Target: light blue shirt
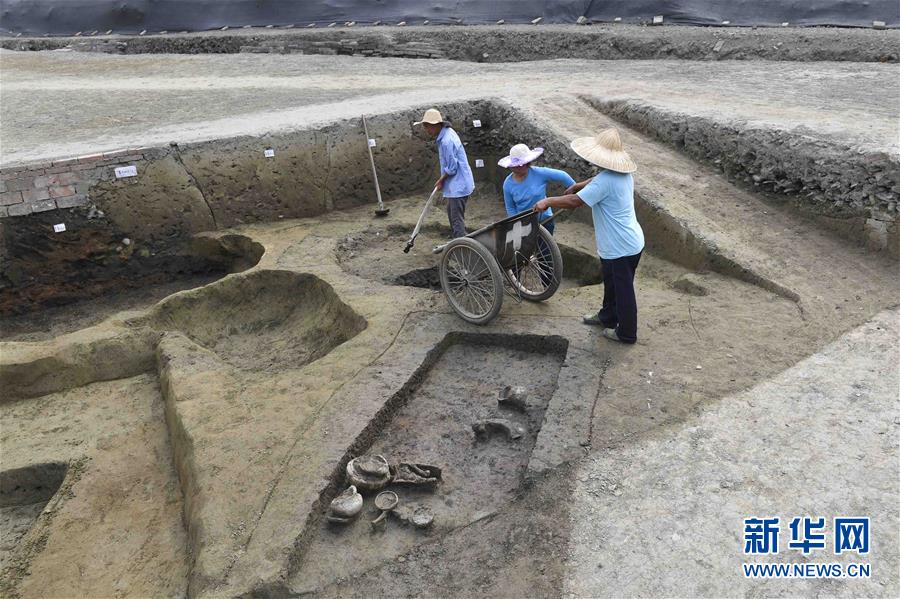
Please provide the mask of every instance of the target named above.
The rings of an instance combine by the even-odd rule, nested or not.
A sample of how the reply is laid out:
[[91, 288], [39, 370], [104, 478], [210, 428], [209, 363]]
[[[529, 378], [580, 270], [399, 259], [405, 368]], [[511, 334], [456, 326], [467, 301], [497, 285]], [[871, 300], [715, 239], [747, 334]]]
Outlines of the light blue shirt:
[[[517, 182], [512, 174], [508, 175], [503, 184], [503, 192], [506, 211], [509, 216], [531, 209], [537, 201], [547, 197], [546, 186], [548, 182], [557, 182], [569, 187], [575, 183], [574, 179], [564, 171], [550, 168], [530, 166], [524, 180]], [[541, 220], [550, 217], [554, 213], [548, 207], [540, 216]]]
[[464, 147], [457, 133], [451, 127], [444, 127], [436, 139], [436, 144], [438, 149], [441, 173], [449, 175], [443, 184], [442, 190], [444, 198], [457, 198], [469, 196], [474, 190], [474, 180]]
[[597, 246], [599, 256], [604, 259], [614, 259], [637, 254], [644, 249], [644, 235], [635, 215], [633, 191], [634, 183], [632, 175], [604, 170], [577, 194], [583, 202], [592, 208], [592, 212]]

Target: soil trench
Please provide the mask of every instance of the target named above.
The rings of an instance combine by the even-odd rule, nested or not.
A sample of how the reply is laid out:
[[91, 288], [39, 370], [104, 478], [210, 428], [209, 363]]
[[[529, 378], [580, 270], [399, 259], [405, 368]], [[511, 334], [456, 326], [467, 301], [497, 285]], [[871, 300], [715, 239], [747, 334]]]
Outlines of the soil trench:
[[[519, 350], [512, 336], [509, 347], [463, 343], [452, 345], [429, 371], [418, 389], [377, 436], [367, 454], [385, 456], [391, 463], [404, 462], [434, 465], [442, 469], [443, 479], [434, 490], [420, 490], [391, 484], [388, 489], [398, 493], [402, 510], [413, 510], [420, 505], [426, 507], [434, 514], [434, 523], [428, 531], [418, 530], [392, 516], [383, 530], [373, 529], [369, 522], [376, 514], [370, 493], [363, 513], [351, 524], [341, 526], [323, 521], [314, 530], [315, 540], [304, 550], [304, 557], [292, 585], [297, 592], [321, 588], [337, 579], [354, 575], [406, 552], [414, 546], [493, 513], [517, 494], [548, 403], [553, 394], [564, 355]], [[478, 439], [472, 429], [473, 424], [488, 418], [502, 418], [523, 431], [522, 438], [510, 439], [501, 434], [493, 434], [483, 440]], [[498, 406], [498, 393], [506, 385], [522, 385], [527, 391], [527, 407], [523, 410]]]

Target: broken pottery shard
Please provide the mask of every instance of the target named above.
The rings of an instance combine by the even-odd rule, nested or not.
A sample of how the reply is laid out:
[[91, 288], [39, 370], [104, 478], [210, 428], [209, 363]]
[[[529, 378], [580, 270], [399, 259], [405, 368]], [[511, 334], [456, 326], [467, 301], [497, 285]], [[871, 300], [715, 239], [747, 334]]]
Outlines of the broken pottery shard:
[[433, 514], [429, 508], [423, 506], [416, 509], [413, 514], [411, 521], [414, 526], [421, 529], [427, 528], [432, 525], [434, 518]]
[[401, 484], [414, 486], [433, 487], [440, 481], [442, 472], [439, 467], [422, 464], [404, 463], [401, 462], [395, 466], [391, 466], [392, 484]]
[[365, 491], [376, 491], [381, 489], [389, 483], [391, 477], [390, 469], [386, 459], [382, 455], [370, 456], [366, 455], [355, 458], [348, 463], [346, 469], [349, 482], [360, 490]]
[[330, 516], [340, 519], [350, 519], [354, 518], [361, 512], [363, 505], [363, 498], [358, 492], [356, 487], [352, 485], [331, 501], [330, 508]]
[[491, 434], [496, 433], [504, 434], [510, 440], [515, 440], [521, 438], [525, 432], [523, 428], [512, 423], [509, 420], [496, 418], [492, 418], [473, 423], [472, 428], [477, 438], [483, 440], [489, 438]]
[[521, 386], [507, 386], [500, 390], [498, 398], [498, 405], [510, 407], [522, 411], [526, 409], [527, 390]]
[[434, 515], [431, 509], [423, 505], [405, 505], [397, 508], [392, 513], [401, 523], [412, 526], [419, 529], [425, 529], [431, 526], [434, 520]]

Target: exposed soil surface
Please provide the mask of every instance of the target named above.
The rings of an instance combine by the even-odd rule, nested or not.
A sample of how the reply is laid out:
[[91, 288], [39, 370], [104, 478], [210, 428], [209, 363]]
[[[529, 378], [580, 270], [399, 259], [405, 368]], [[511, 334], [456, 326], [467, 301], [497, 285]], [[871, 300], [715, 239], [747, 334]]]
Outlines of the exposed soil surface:
[[[340, 239], [336, 247], [337, 258], [342, 267], [351, 274], [391, 285], [408, 286], [441, 291], [438, 265], [441, 259], [441, 254], [433, 254], [432, 249], [434, 245], [446, 243], [449, 239], [443, 226], [432, 225], [422, 233], [413, 247], [400, 261], [395, 254], [404, 248], [411, 232], [398, 227], [377, 228], [373, 227]], [[564, 266], [560, 290], [603, 282], [599, 259], [596, 254], [580, 250], [561, 244], [560, 249], [563, 256]], [[486, 194], [477, 198], [479, 202], [496, 205], [496, 198]]]
[[[67, 475], [42, 510], [26, 502], [5, 529], [0, 594], [19, 599], [48, 596], [279, 596], [313, 588], [325, 596], [632, 596], [818, 594], [899, 594], [896, 526], [876, 524], [874, 577], [859, 587], [845, 580], [778, 587], [740, 577], [740, 518], [753, 514], [871, 515], [875, 524], [897, 521], [896, 308], [900, 290], [894, 261], [839, 239], [683, 154], [596, 111], [578, 96], [643, 100], [661, 110], [703, 116], [711, 131], [719, 120], [784, 131], [873, 153], [897, 154], [896, 65], [828, 63], [558, 60], [503, 64], [313, 56], [106, 56], [74, 53], [3, 53], [2, 139], [6, 163], [130, 146], [248, 135], [219, 156], [214, 147], [183, 153], [217, 194], [212, 205], [273, 210], [271, 217], [227, 223], [261, 248], [257, 267], [169, 297], [171, 280], [140, 297], [113, 292], [11, 324], [0, 350], [0, 376], [13, 393], [1, 397], [3, 472], [65, 462]], [[469, 101], [495, 94], [505, 138], [546, 148], [542, 164], [584, 171], [567, 141], [617, 123], [626, 147], [639, 166], [635, 181], [638, 212], [648, 243], [635, 278], [640, 316], [637, 345], [615, 345], [580, 320], [602, 302], [592, 229], [584, 209], [556, 225], [570, 282], [543, 303], [506, 301], [498, 318], [485, 327], [469, 326], [451, 313], [443, 297], [432, 289], [433, 245], [446, 241], [446, 214], [433, 212], [411, 254], [401, 252], [425, 197], [391, 200], [389, 218], [373, 222], [371, 207], [331, 211], [363, 197], [360, 184], [346, 184], [330, 144], [360, 151], [355, 129], [323, 143], [313, 128], [367, 112], [418, 111], [424, 104]], [[372, 536], [363, 517], [343, 531], [322, 522], [349, 458], [368, 451], [442, 467], [445, 481], [432, 493], [402, 491], [405, 503], [429, 502], [437, 518], [428, 533], [402, 527], [393, 516], [384, 532]], [[276, 164], [237, 160], [261, 144], [267, 132], [309, 126], [313, 150], [290, 168], [328, 161], [327, 185], [304, 191], [316, 217], [279, 220], [283, 181], [264, 189]], [[521, 440], [473, 442], [472, 419], [495, 414], [495, 391], [510, 383], [526, 384], [533, 401], [526, 414], [502, 414], [527, 428]], [[504, 209], [485, 167], [466, 218], [470, 229], [501, 219]], [[775, 54], [820, 56], [799, 31], [760, 34]], [[394, 148], [389, 177], [430, 180], [425, 152], [414, 159]], [[681, 34], [707, 53], [727, 53], [734, 42], [711, 29]], [[565, 338], [565, 357], [556, 349], [484, 344], [486, 339]], [[404, 118], [390, 129], [400, 148], [422, 147]], [[18, 274], [38, 277], [46, 240], [25, 246], [34, 260]], [[113, 264], [128, 250], [115, 235], [97, 243]], [[509, 43], [497, 28], [484, 28], [494, 48]], [[92, 327], [97, 320], [126, 306], [134, 312]], [[497, 130], [486, 127], [470, 139], [496, 139]], [[213, 162], [241, 165], [222, 175]], [[842, 32], [809, 34], [828, 41]], [[539, 454], [548, 470], [531, 469]], [[137, 195], [124, 212], [143, 206]]]
[[198, 344], [216, 353], [221, 360], [237, 368], [251, 370], [275, 370], [300, 367], [325, 355], [334, 347], [360, 332], [366, 325], [365, 321], [345, 305], [326, 284], [316, 278], [285, 272], [259, 272], [244, 278], [232, 278], [219, 285], [200, 290], [197, 294], [170, 298], [155, 317], [157, 327], [181, 331]]
[[[383, 562], [404, 554], [413, 547], [484, 517], [500, 509], [517, 494], [550, 397], [554, 393], [563, 355], [530, 352], [494, 345], [472, 345], [463, 343], [451, 346], [431, 369], [408, 402], [379, 433], [368, 453], [385, 456], [391, 463], [406, 462], [436, 465], [442, 469], [443, 481], [432, 491], [406, 488], [396, 485], [387, 487], [400, 495], [400, 510], [408, 511], [424, 505], [434, 514], [434, 523], [428, 531], [420, 531], [392, 516], [383, 531], [373, 531], [368, 520], [374, 519], [372, 493], [360, 517], [350, 525], [321, 524], [311, 545], [305, 549], [300, 569], [293, 578], [292, 586], [297, 592], [320, 588], [338, 579], [358, 574]], [[494, 434], [483, 440], [477, 440], [471, 425], [488, 418], [502, 418], [525, 431], [521, 438], [510, 439], [501, 434]], [[525, 412], [498, 407], [497, 396], [502, 387], [509, 384], [522, 385], [528, 390], [528, 406]]]
[[224, 273], [216, 275], [197, 276], [155, 284], [146, 284], [137, 289], [113, 289], [103, 296], [71, 303], [17, 316], [8, 316], [0, 319], [0, 339], [7, 341], [43, 341], [97, 324], [108, 317], [122, 311], [146, 309], [167, 296], [182, 290], [198, 287], [219, 279]]
[[[663, 108], [790, 130], [803, 128], [803, 134], [898, 151], [896, 132], [897, 108], [887, 100], [900, 94], [896, 64], [802, 63], [755, 61], [702, 62], [685, 60], [587, 60], [579, 58], [510, 64], [473, 65], [469, 63], [353, 57], [251, 54], [234, 56], [202, 55], [106, 56], [72, 52], [2, 53], [4, 94], [0, 106], [2, 121], [3, 165], [146, 145], [166, 146], [173, 140], [184, 143], [329, 124], [337, 120], [431, 104], [438, 106], [490, 96], [512, 101], [543, 96], [553, 100], [567, 94], [588, 94], [608, 99], [645, 100]], [[59, 93], [78, 94], [78, 103], [54, 101]], [[46, 122], [34, 122], [33, 113], [48, 115]], [[523, 140], [533, 147], [546, 140]]]
[[132, 378], [94, 384], [37, 398], [0, 405], [4, 469], [27, 467], [62, 460], [70, 464], [66, 480], [47, 508], [15, 545], [14, 552], [3, 551], [4, 570], [0, 575], [0, 592], [8, 597], [184, 596], [189, 556], [181, 515], [181, 493], [174, 469], [158, 384], [154, 376], [144, 375]]
[[134, 53], [235, 53], [243, 51], [298, 53], [325, 53], [414, 56], [418, 57], [441, 56], [457, 60], [480, 62], [514, 62], [548, 58], [641, 59], [678, 58], [708, 60], [763, 59], [785, 61], [898, 61], [897, 32], [846, 28], [704, 27], [649, 27], [623, 24], [595, 25], [588, 27], [569, 25], [509, 25], [500, 26], [361, 27], [332, 29], [328, 28], [293, 30], [259, 28], [224, 32], [218, 31], [168, 35], [76, 37], [62, 38], [4, 39], [0, 44], [3, 48], [33, 50], [66, 48], [119, 54]]

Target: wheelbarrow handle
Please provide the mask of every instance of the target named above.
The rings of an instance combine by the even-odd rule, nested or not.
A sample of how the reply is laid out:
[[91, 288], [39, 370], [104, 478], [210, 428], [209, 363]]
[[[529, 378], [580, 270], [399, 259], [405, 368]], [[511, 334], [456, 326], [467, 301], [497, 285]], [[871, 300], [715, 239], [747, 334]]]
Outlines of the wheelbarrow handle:
[[538, 223], [542, 226], [554, 220], [558, 216], [567, 210], [566, 208], [558, 208], [552, 215], [541, 221]]

